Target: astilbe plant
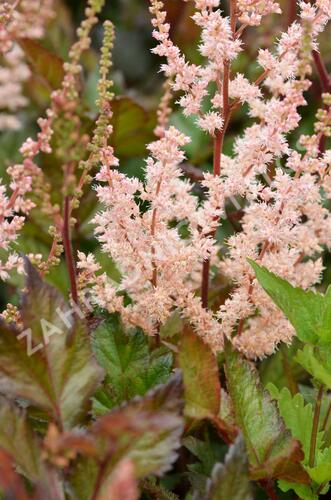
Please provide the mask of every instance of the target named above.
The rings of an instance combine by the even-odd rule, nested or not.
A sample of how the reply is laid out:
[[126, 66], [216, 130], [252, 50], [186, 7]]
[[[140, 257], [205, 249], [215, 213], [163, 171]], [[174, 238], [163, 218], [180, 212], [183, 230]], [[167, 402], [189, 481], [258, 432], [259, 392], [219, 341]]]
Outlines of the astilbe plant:
[[[6, 166], [0, 186], [0, 279], [17, 292], [0, 316], [0, 487], [4, 498], [98, 499], [177, 498], [236, 499], [277, 498], [281, 489], [285, 498], [315, 499], [328, 491], [331, 478], [330, 403], [331, 377], [330, 294], [314, 291], [321, 284], [331, 242], [331, 155], [327, 148], [331, 130], [331, 84], [318, 44], [331, 16], [330, 0], [290, 2], [289, 21], [282, 12], [282, 3], [271, 0], [196, 0], [187, 7], [200, 37], [194, 63], [174, 44], [169, 12], [161, 0], [149, 1], [155, 45], [151, 52], [162, 58], [163, 94], [149, 124], [146, 111], [131, 99], [120, 95], [111, 78], [115, 29], [110, 19], [104, 22], [95, 106], [89, 111], [84, 77], [93, 59], [92, 36], [105, 1], [89, 0], [65, 62], [36, 40], [43, 38], [60, 2], [25, 0], [2, 3], [0, 10], [0, 110], [0, 129], [18, 129], [23, 121], [14, 112], [29, 104], [23, 85], [34, 73], [42, 83], [39, 89], [48, 105], [38, 121], [37, 137], [26, 137], [19, 149], [22, 161]], [[262, 41], [252, 64], [257, 77], [250, 80], [251, 67], [243, 68], [247, 30], [263, 30], [267, 19], [283, 15], [288, 25], [267, 48]], [[185, 162], [191, 138], [175, 124], [179, 114], [213, 143], [212, 168], [202, 170]], [[140, 127], [148, 138], [144, 175], [132, 175], [125, 162], [133, 129], [141, 152]], [[310, 134], [301, 132], [302, 107], [309, 103], [315, 67], [322, 91]], [[239, 112], [247, 114], [244, 128], [233, 137], [232, 123]], [[233, 206], [237, 212], [233, 231], [225, 238], [223, 234]], [[116, 141], [121, 133], [127, 138], [121, 150]], [[217, 288], [221, 279], [227, 290]], [[36, 244], [40, 232], [43, 245]], [[231, 148], [225, 147], [230, 134]]]

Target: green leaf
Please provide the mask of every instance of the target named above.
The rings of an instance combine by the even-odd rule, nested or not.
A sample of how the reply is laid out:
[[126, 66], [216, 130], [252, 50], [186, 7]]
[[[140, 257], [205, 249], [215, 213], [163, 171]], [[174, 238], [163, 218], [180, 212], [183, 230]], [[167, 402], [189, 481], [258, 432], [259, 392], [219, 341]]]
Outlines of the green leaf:
[[221, 391], [221, 406], [219, 414], [219, 420], [225, 423], [225, 425], [229, 428], [236, 429], [236, 425], [233, 405], [228, 393], [222, 388]]
[[69, 471], [68, 482], [68, 498], [71, 500], [90, 500], [93, 496], [93, 491], [99, 468], [97, 462], [92, 458], [83, 456], [73, 464]]
[[[310, 403], [306, 404], [302, 395], [298, 393], [293, 396], [287, 388], [283, 388], [280, 392], [276, 387], [271, 384], [268, 384], [267, 388], [271, 394], [272, 398], [277, 400], [279, 411], [288, 429], [290, 429], [293, 436], [301, 442], [304, 453], [304, 458], [303, 463], [308, 465], [309, 458], [310, 444], [313, 422], [313, 407]], [[316, 445], [318, 449], [323, 445], [323, 432], [318, 433]]]
[[145, 144], [149, 143], [155, 139], [153, 132], [156, 122], [155, 115], [148, 112], [140, 105], [128, 97], [116, 97], [112, 102], [112, 118], [113, 132], [111, 136], [111, 143], [119, 157], [133, 157], [144, 156], [146, 152]]
[[331, 343], [331, 288], [330, 286], [324, 296], [320, 294], [294, 287], [285, 280], [268, 271], [268, 270], [249, 259], [249, 262], [254, 270], [258, 281], [277, 306], [282, 310], [294, 327], [300, 340], [314, 344], [321, 343]]
[[216, 358], [208, 345], [197, 335], [193, 331], [190, 327], [186, 326], [183, 333], [179, 355], [179, 364], [183, 373], [185, 400], [185, 414], [191, 418], [198, 419], [212, 418], [218, 415], [220, 410], [220, 400], [221, 390], [219, 378], [218, 367]]
[[179, 497], [177, 495], [163, 487], [162, 484], [158, 483], [155, 477], [150, 477], [140, 482], [140, 486], [142, 490], [146, 493], [150, 495], [150, 497], [159, 500], [179, 500]]
[[[22, 312], [24, 331], [20, 332], [2, 322], [0, 324], [0, 389], [3, 394], [12, 397], [22, 397], [45, 411], [52, 417], [60, 428], [68, 428], [76, 424], [85, 415], [90, 398], [103, 376], [103, 372], [93, 359], [85, 323], [76, 317], [75, 322], [68, 312], [70, 307], [56, 290], [41, 280], [34, 268], [28, 262], [26, 291], [23, 297]], [[60, 317], [67, 314], [67, 326]]]
[[53, 89], [58, 89], [61, 85], [64, 75], [63, 64], [63, 60], [55, 54], [50, 52], [36, 41], [28, 38], [19, 38], [17, 41], [23, 50], [32, 69]]
[[283, 492], [287, 492], [292, 489], [300, 499], [307, 500], [318, 500], [319, 496], [315, 493], [312, 490], [309, 486], [302, 484], [292, 483], [287, 481], [281, 480], [277, 482], [279, 487]]
[[318, 347], [309, 345], [305, 345], [303, 349], [298, 351], [295, 359], [299, 363], [318, 381], [324, 384], [330, 389], [331, 387], [331, 345], [323, 346]]
[[291, 345], [282, 344], [278, 350], [271, 356], [265, 358], [259, 365], [259, 371], [262, 383], [265, 387], [270, 382], [280, 389], [286, 386], [293, 392], [297, 392], [297, 380], [302, 379], [306, 375], [304, 369], [295, 361], [295, 355], [301, 342], [295, 337], [292, 340]]
[[164, 339], [172, 341], [172, 338], [176, 336], [181, 336], [183, 329], [184, 320], [183, 319], [178, 311], [175, 311], [166, 321], [161, 327], [160, 330], [160, 335], [162, 339]]
[[308, 467], [307, 468], [310, 476], [316, 483], [321, 484], [331, 481], [331, 446], [322, 450], [318, 450], [316, 457], [316, 466], [312, 468]]
[[[108, 438], [111, 451], [115, 448], [115, 455], [117, 460], [125, 458], [132, 460], [135, 465], [136, 477], [144, 477], [150, 474], [163, 475], [177, 458], [177, 450], [180, 445], [180, 437], [183, 431], [182, 404], [182, 384], [180, 375], [176, 374], [170, 378], [166, 384], [160, 385], [141, 398], [136, 398], [123, 406], [98, 419], [93, 428], [93, 433], [98, 436], [102, 436], [103, 440]], [[106, 456], [110, 452], [106, 450]]]
[[188, 436], [183, 439], [183, 446], [189, 450], [198, 460], [187, 465], [188, 472], [187, 475], [196, 493], [199, 493], [202, 498], [205, 494], [207, 481], [209, 479], [215, 464], [224, 460], [225, 452], [225, 446], [221, 444], [220, 440], [215, 438], [211, 429], [205, 428], [204, 433], [204, 439], [199, 439], [193, 436]]
[[[310, 442], [313, 424], [313, 406], [309, 403], [305, 405], [303, 396], [299, 394], [292, 396], [286, 387], [282, 391], [278, 391], [275, 386], [270, 385], [268, 388], [275, 399], [277, 399], [280, 412], [287, 426], [291, 431], [293, 436], [297, 438], [302, 444], [305, 455], [303, 462], [307, 471], [312, 479], [319, 485], [331, 480], [331, 448], [322, 449], [323, 444], [324, 432], [319, 432], [316, 441], [316, 466], [312, 468], [308, 467], [309, 460]], [[317, 488], [314, 484], [309, 494], [308, 487], [304, 488], [302, 491], [304, 495], [302, 498], [315, 498], [316, 496], [314, 492]], [[293, 487], [296, 492], [298, 490]]]
[[186, 135], [190, 137], [191, 141], [185, 146], [185, 150], [189, 159], [195, 164], [201, 164], [202, 162], [207, 160], [212, 152], [212, 143], [209, 136], [205, 133], [197, 126], [195, 117], [191, 116], [187, 117], [183, 115], [183, 113], [174, 111], [171, 115], [171, 123]]
[[118, 314], [113, 314], [109, 319], [99, 326], [93, 336], [93, 348], [99, 364], [105, 369], [106, 375], [103, 387], [98, 390], [94, 399], [93, 407], [96, 414], [101, 415], [123, 402], [129, 400], [138, 395], [143, 395], [151, 388], [166, 381], [171, 373], [173, 361], [172, 354], [165, 348], [156, 349], [150, 353], [148, 346], [148, 338], [139, 330], [125, 331]]
[[213, 469], [211, 478], [207, 486], [206, 500], [253, 500], [252, 487], [248, 475], [248, 462], [242, 435], [238, 435], [235, 442], [231, 445], [225, 458], [224, 464], [217, 463]]
[[255, 367], [240, 356], [238, 352], [234, 351], [231, 345], [227, 340], [225, 348], [226, 364], [225, 368], [228, 388], [234, 407], [237, 423], [241, 429], [245, 439], [250, 466], [250, 471], [252, 479], [273, 478], [281, 478], [289, 480], [308, 481], [307, 476], [299, 463], [303, 458], [303, 453], [299, 442], [292, 438], [278, 412], [276, 404], [272, 401], [267, 391], [262, 387]]
[[205, 441], [192, 436], [188, 436], [183, 439], [183, 444], [194, 456], [198, 458], [200, 463], [189, 464], [188, 467], [191, 470], [197, 470], [206, 477], [210, 475], [214, 465], [220, 458], [219, 454], [220, 450], [214, 447], [214, 443], [206, 431]]
[[[331, 428], [331, 421], [329, 411], [331, 411], [331, 394], [326, 392], [325, 392], [321, 401], [320, 420], [324, 429], [324, 423], [326, 424], [324, 434], [324, 441], [326, 446], [331, 446], [331, 438], [330, 434]], [[306, 403], [310, 403], [315, 407], [316, 400], [318, 393], [318, 389], [315, 387], [299, 384], [300, 392], [303, 396], [306, 402]]]
[[15, 461], [15, 463], [26, 477], [33, 481], [37, 478], [40, 472], [41, 448], [28, 423], [23, 412], [3, 398], [0, 398], [0, 447], [8, 453]]

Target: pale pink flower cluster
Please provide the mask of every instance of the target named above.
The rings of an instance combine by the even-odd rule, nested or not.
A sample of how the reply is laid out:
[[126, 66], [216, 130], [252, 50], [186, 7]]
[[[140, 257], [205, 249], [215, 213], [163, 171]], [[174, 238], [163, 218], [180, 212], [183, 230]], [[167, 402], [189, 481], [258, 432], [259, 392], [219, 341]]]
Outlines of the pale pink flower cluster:
[[[0, 110], [4, 110], [0, 115], [0, 129], [20, 129], [20, 122], [17, 116], [17, 111], [26, 105], [27, 101], [22, 92], [23, 85], [30, 76], [30, 71], [24, 60], [23, 52], [15, 40], [16, 37], [37, 39], [43, 37], [46, 23], [53, 15], [53, 0], [23, 0], [19, 2], [4, 3], [0, 12], [0, 52], [2, 57], [3, 65], [0, 69]], [[19, 273], [23, 272], [23, 260], [15, 251], [15, 243], [24, 224], [26, 217], [35, 205], [27, 195], [33, 190], [33, 180], [41, 177], [42, 171], [33, 161], [33, 155], [25, 155], [24, 163], [8, 167], [7, 172], [9, 179], [9, 185], [5, 186], [0, 182], [0, 248], [4, 254], [0, 261], [0, 279], [8, 280], [10, 271], [16, 269]], [[39, 136], [41, 151], [44, 143], [43, 137]], [[40, 260], [41, 256], [36, 256], [30, 255], [34, 260]], [[46, 125], [41, 121], [42, 132]]]
[[188, 63], [178, 49], [172, 42], [169, 35], [170, 26], [166, 21], [166, 14], [163, 10], [163, 3], [157, 0], [152, 0], [150, 11], [154, 15], [153, 24], [154, 28], [153, 35], [160, 44], [152, 51], [161, 56], [165, 56], [168, 62], [161, 66], [167, 77], [173, 80], [172, 87], [174, 91], [183, 91], [184, 94], [179, 101], [186, 115], [199, 114], [199, 126], [212, 135], [222, 128], [223, 123], [218, 102], [213, 102], [214, 109], [210, 112], [205, 114], [201, 111], [203, 101], [208, 98], [208, 87], [211, 82], [218, 82], [225, 61], [234, 59], [242, 49], [240, 39], [233, 39], [229, 19], [222, 16], [221, 10], [213, 10], [213, 7], [218, 7], [219, 1], [200, 0], [196, 2], [197, 12], [192, 16], [197, 25], [201, 27], [201, 42], [199, 49], [202, 55], [206, 57], [206, 65], [200, 66]]
[[18, 130], [21, 126], [21, 122], [17, 115], [17, 111], [25, 107], [28, 101], [23, 92], [23, 86], [30, 76], [30, 70], [25, 60], [24, 53], [16, 42], [14, 38], [22, 38], [39, 39], [43, 37], [45, 32], [45, 27], [50, 18], [54, 16], [53, 5], [53, 0], [23, 0], [19, 1], [5, 2], [0, 8], [0, 52], [2, 59], [2, 64], [0, 67], [0, 130]]
[[273, 13], [281, 14], [279, 3], [272, 0], [237, 0], [237, 8], [239, 12], [239, 21], [244, 24], [252, 26], [256, 25], [260, 25], [263, 16]]
[[[89, 0], [85, 12], [85, 17], [77, 31], [78, 39], [73, 45], [69, 52], [69, 61], [64, 64], [64, 77], [60, 88], [51, 94], [51, 103], [46, 112], [46, 118], [39, 118], [38, 123], [40, 130], [36, 140], [29, 138], [25, 141], [20, 150], [23, 155], [28, 158], [33, 158], [41, 151], [47, 153], [51, 152], [50, 140], [53, 134], [53, 122], [61, 112], [68, 112], [68, 120], [73, 113], [74, 115], [76, 109], [78, 96], [77, 87], [77, 77], [82, 71], [80, 60], [82, 53], [89, 48], [91, 43], [90, 34], [92, 27], [96, 24], [98, 20], [95, 9], [92, 5], [93, 1]], [[101, 0], [100, 9], [102, 4]]]
[[169, 118], [171, 115], [172, 110], [170, 105], [173, 98], [172, 91], [172, 83], [171, 79], [166, 79], [164, 83], [163, 88], [164, 92], [161, 98], [157, 112], [157, 125], [154, 130], [155, 136], [161, 138], [164, 134], [169, 122]]
[[12, 166], [7, 169], [10, 180], [9, 187], [12, 195], [8, 196], [8, 188], [0, 182], [0, 249], [9, 254], [5, 260], [0, 260], [0, 280], [7, 280], [9, 277], [9, 272], [15, 269], [21, 274], [23, 271], [23, 263], [22, 258], [18, 256], [16, 252], [10, 253], [19, 233], [23, 226], [26, 216], [35, 205], [26, 195], [32, 190], [32, 186], [33, 178], [40, 175], [40, 168], [27, 158], [23, 163]]
[[316, 0], [316, 6], [320, 8], [325, 14], [330, 15], [331, 7], [331, 1], [329, 0]]
[[54, 0], [12, 0], [9, 2], [5, 2], [9, 7], [9, 15], [6, 23], [3, 24], [1, 28], [1, 40], [5, 40], [5, 39], [13, 41], [16, 37], [36, 39], [40, 39], [44, 36], [45, 28], [45, 23], [54, 16]]
[[[301, 16], [279, 39], [274, 52], [262, 48], [257, 58], [264, 73], [255, 84], [240, 73], [229, 78], [228, 93], [231, 105], [247, 102], [250, 116], [256, 120], [235, 142], [233, 157], [221, 156], [221, 176], [206, 175], [203, 183], [209, 194], [202, 206], [197, 206], [186, 183], [180, 179], [178, 167], [184, 156], [178, 148], [184, 144], [173, 127], [166, 131], [163, 138], [150, 146], [153, 158], [147, 159], [146, 184], [104, 167], [97, 179], [109, 182], [107, 187], [97, 187], [99, 199], [108, 208], [96, 217], [97, 233], [105, 251], [111, 255], [123, 276], [119, 287], [107, 284], [109, 299], [103, 294], [103, 306], [111, 310], [118, 310], [120, 298], [115, 290], [126, 290], [133, 302], [127, 307], [121, 306], [122, 315], [130, 322], [140, 325], [148, 332], [153, 334], [175, 308], [179, 308], [216, 349], [222, 347], [222, 333], [230, 337], [237, 330], [233, 343], [250, 357], [261, 357], [272, 352], [280, 341], [290, 342], [294, 331], [258, 285], [246, 259], [250, 256], [297, 285], [307, 288], [318, 282], [322, 271], [321, 253], [323, 245], [331, 245], [331, 220], [328, 211], [322, 206], [321, 183], [327, 193], [330, 185], [328, 165], [331, 155], [318, 156], [319, 133], [309, 139], [301, 138], [307, 153], [301, 154], [291, 150], [287, 141], [287, 134], [299, 126], [300, 118], [298, 108], [305, 104], [304, 93], [309, 87], [310, 50], [317, 47], [317, 36], [323, 29], [329, 15], [328, 2], [300, 2]], [[196, 1], [197, 12], [192, 17], [201, 29], [200, 53], [207, 59], [203, 66], [189, 64], [169, 36], [170, 28], [161, 2], [152, 0], [154, 36], [160, 44], [153, 51], [167, 59], [162, 68], [172, 85], [173, 92], [181, 91], [180, 103], [185, 114], [198, 115], [198, 125], [212, 136], [223, 127], [224, 101], [222, 79], [227, 66], [241, 52], [241, 41], [235, 34], [229, 18], [223, 16], [217, 0]], [[224, 209], [225, 200], [238, 195], [245, 199], [242, 229], [228, 240], [226, 252], [217, 263], [219, 272], [227, 275], [234, 284], [233, 292], [217, 314], [219, 326], [210, 312], [201, 309], [199, 299], [195, 294], [196, 282], [193, 278], [203, 259], [210, 258], [215, 265], [217, 247], [213, 235]], [[278, 2], [237, 2], [241, 22], [245, 24], [259, 24], [263, 15], [279, 12]], [[191, 235], [183, 239], [171, 221], [186, 221]], [[202, 112], [202, 103], [208, 98], [212, 108], [206, 113]], [[209, 95], [209, 82], [216, 82], [217, 90], [214, 95]], [[285, 170], [274, 162], [286, 157]], [[137, 200], [148, 202], [148, 210], [143, 210]], [[260, 175], [268, 176], [266, 181], [260, 179]]]
[[39, 152], [50, 153], [51, 151], [50, 141], [53, 134], [52, 124], [55, 113], [53, 109], [49, 107], [46, 111], [47, 118], [39, 118], [37, 122], [40, 128], [40, 130], [37, 135], [37, 140], [33, 140], [30, 136], [22, 145], [20, 149], [20, 153], [26, 158], [33, 158], [37, 156]]
[[[102, 7], [102, 1], [96, 3], [95, 9], [91, 0], [85, 11], [86, 17], [78, 30], [78, 40], [72, 47], [69, 54], [69, 62], [64, 65], [65, 75], [61, 88], [52, 93], [50, 106], [46, 112], [46, 117], [37, 119], [40, 131], [37, 135], [37, 140], [27, 138], [19, 150], [24, 158], [22, 165], [17, 165], [8, 168], [7, 172], [11, 179], [9, 186], [13, 193], [8, 197], [7, 188], [1, 187], [0, 212], [0, 220], [2, 233], [0, 247], [9, 252], [23, 226], [26, 216], [35, 205], [26, 195], [31, 191], [38, 199], [42, 211], [53, 218], [56, 225], [54, 238], [57, 243], [62, 226], [62, 220], [58, 205], [52, 205], [48, 190], [48, 186], [42, 171], [34, 162], [36, 156], [41, 152], [51, 153], [50, 141], [53, 133], [53, 123], [61, 111], [74, 113], [77, 103], [76, 77], [82, 69], [79, 63], [82, 52], [90, 46], [89, 34], [92, 27], [97, 22], [96, 11]], [[45, 22], [51, 17], [53, 0], [23, 0], [12, 4], [20, 10], [6, 7], [5, 15], [0, 15], [2, 23], [0, 33], [0, 40], [7, 40], [6, 55], [16, 49], [15, 36], [23, 36], [35, 38], [43, 35]], [[16, 267], [18, 271], [22, 273], [22, 260], [14, 254], [10, 254], [6, 262], [0, 264], [1, 273], [0, 278], [8, 279], [8, 272]], [[39, 264], [42, 256], [29, 254], [34, 262]]]
[[[317, 47], [317, 36], [323, 29], [330, 14], [328, 2], [300, 2], [301, 16], [279, 39], [274, 50], [260, 49], [257, 60], [263, 72], [258, 81], [252, 83], [242, 74], [228, 75], [228, 87], [224, 87], [224, 77], [231, 62], [243, 48], [232, 21], [219, 11], [219, 0], [195, 0], [196, 12], [192, 18], [201, 29], [200, 51], [207, 61], [201, 66], [190, 64], [171, 40], [162, 1], [151, 0], [154, 30], [153, 34], [159, 43], [154, 52], [167, 59], [162, 67], [172, 92], [181, 92], [180, 103], [186, 115], [196, 114], [198, 126], [214, 137], [224, 126], [224, 97], [228, 97], [228, 107], [247, 103], [250, 115], [255, 121], [235, 140], [233, 157], [221, 155], [221, 176], [205, 174], [202, 184], [206, 192], [205, 199], [199, 204], [189, 185], [181, 176], [180, 163], [185, 159], [182, 149], [189, 140], [172, 126], [167, 128], [167, 100], [160, 112], [159, 140], [148, 145], [152, 157], [147, 159], [145, 182], [127, 176], [114, 169], [119, 165], [112, 148], [107, 148], [97, 180], [107, 184], [97, 186], [97, 194], [104, 208], [95, 218], [96, 233], [104, 251], [110, 255], [121, 274], [121, 283], [111, 282], [92, 255], [80, 255], [81, 285], [92, 287], [96, 303], [110, 312], [119, 311], [127, 323], [141, 326], [149, 334], [155, 334], [175, 310], [179, 310], [216, 351], [222, 348], [224, 335], [233, 339], [234, 344], [248, 356], [254, 358], [272, 353], [279, 342], [290, 342], [294, 332], [287, 321], [257, 283], [246, 257], [255, 259], [296, 285], [308, 288], [318, 282], [323, 268], [320, 256], [323, 244], [331, 247], [331, 218], [329, 212], [322, 204], [322, 188], [327, 195], [331, 194], [330, 153], [319, 155], [319, 144], [325, 125], [317, 123], [315, 135], [300, 138], [304, 154], [290, 149], [286, 135], [298, 127], [300, 120], [298, 108], [305, 104], [304, 93], [309, 87], [310, 50]], [[216, 314], [202, 307], [197, 293], [203, 260], [209, 260], [213, 268], [233, 282], [233, 292]], [[225, 210], [225, 203], [239, 196], [243, 200], [242, 230], [229, 237], [225, 247], [219, 248], [214, 235]], [[280, 12], [278, 3], [271, 1], [243, 1], [237, 3], [241, 26], [259, 24], [263, 15]], [[210, 101], [210, 111], [202, 112], [202, 104]], [[123, 293], [128, 293], [131, 302], [124, 306]], [[216, 83], [216, 93], [209, 95], [211, 82]], [[285, 169], [277, 163], [282, 159]]]
[[[278, 310], [258, 285], [245, 258], [250, 257], [257, 260], [271, 270], [287, 279], [295, 285], [307, 288], [318, 282], [323, 268], [321, 259], [316, 257], [321, 253], [323, 244], [331, 245], [331, 220], [328, 210], [322, 207], [320, 190], [316, 182], [316, 171], [304, 172], [299, 176], [293, 178], [278, 168], [269, 188], [262, 186], [258, 189], [255, 197], [246, 208], [242, 223], [243, 230], [230, 238], [228, 242], [228, 255], [220, 264], [220, 271], [230, 277], [237, 286], [232, 295], [221, 308], [219, 313], [224, 333], [230, 335], [238, 324], [238, 319], [244, 319], [253, 315], [258, 307], [259, 314], [248, 321], [244, 328], [234, 340], [235, 344], [250, 356], [255, 357], [272, 353], [276, 344], [281, 341], [289, 342], [294, 332]], [[311, 171], [312, 165], [310, 159], [303, 160], [299, 154], [296, 166], [301, 169], [306, 163]]]
[[[234, 150], [235, 155], [231, 162], [232, 172], [226, 169], [226, 174], [234, 176], [245, 187], [247, 203], [242, 221], [242, 231], [229, 238], [227, 255], [220, 263], [219, 270], [238, 284], [231, 296], [220, 309], [218, 316], [221, 320], [223, 332], [230, 337], [236, 329], [238, 333], [234, 340], [235, 345], [251, 357], [261, 357], [272, 352], [280, 341], [289, 342], [294, 334], [293, 329], [258, 285], [246, 260], [247, 256], [259, 261], [269, 269], [296, 285], [309, 288], [319, 281], [323, 267], [320, 256], [323, 245], [331, 246], [331, 218], [328, 210], [322, 206], [322, 196], [319, 179], [327, 172], [328, 154], [318, 158], [318, 146], [321, 135], [315, 134], [307, 140], [302, 137], [302, 142], [307, 151], [303, 155], [289, 149], [285, 135], [299, 125], [300, 117], [297, 108], [305, 103], [303, 92], [310, 86], [305, 76], [310, 70], [306, 63], [302, 65], [301, 43], [304, 36], [308, 9], [314, 13], [310, 15], [310, 31], [314, 47], [315, 38], [325, 24], [326, 16], [314, 7], [302, 4], [303, 25], [293, 24], [286, 33], [281, 36], [275, 56], [265, 50], [259, 53], [259, 63], [269, 73], [264, 83], [273, 96], [266, 101], [257, 96], [249, 96], [250, 114], [261, 120], [247, 129], [236, 142]], [[277, 159], [287, 156], [285, 167], [295, 175], [286, 174], [282, 167], [276, 167], [274, 177], [269, 168]], [[257, 180], [257, 174], [271, 175], [267, 183]], [[323, 183], [330, 183], [328, 172], [323, 179]]]
[[0, 130], [16, 130], [20, 128], [21, 124], [19, 119], [16, 114], [18, 110], [25, 107], [28, 101], [26, 97], [22, 94], [23, 85], [30, 76], [30, 71], [24, 60], [24, 56], [19, 46], [15, 44], [11, 49], [3, 55], [4, 65], [0, 67], [0, 110], [4, 110], [0, 114]]
[[200, 128], [201, 128], [207, 132], [211, 135], [215, 135], [214, 134], [216, 130], [221, 130], [223, 126], [223, 120], [221, 116], [218, 112], [212, 111], [211, 111], [204, 114], [200, 117], [198, 118], [197, 122]]
[[[84, 284], [92, 284], [97, 304], [111, 312], [118, 309], [127, 323], [141, 326], [149, 334], [154, 335], [176, 308], [180, 309], [183, 313], [206, 337], [211, 344], [219, 348], [222, 341], [219, 331], [219, 325], [213, 318], [211, 313], [203, 309], [199, 298], [194, 296], [195, 285], [194, 272], [201, 267], [203, 260], [215, 254], [216, 249], [209, 235], [215, 224], [215, 214], [224, 203], [224, 199], [219, 191], [215, 195], [211, 192], [205, 207], [198, 207], [196, 198], [191, 194], [191, 185], [181, 178], [182, 173], [178, 166], [185, 158], [181, 148], [190, 140], [175, 128], [171, 126], [160, 139], [148, 145], [152, 157], [147, 159], [145, 183], [140, 182], [104, 165], [97, 177], [98, 181], [106, 182], [106, 185], [98, 185], [96, 189], [100, 201], [105, 209], [94, 218], [97, 236], [102, 245], [102, 249], [111, 256], [121, 273], [122, 278], [119, 284], [111, 283], [105, 274], [95, 275], [99, 269], [92, 256], [80, 255], [79, 267], [84, 275]], [[122, 296], [124, 291], [129, 294], [132, 303], [124, 307]], [[184, 223], [189, 236], [185, 238], [180, 236], [180, 230]], [[149, 208], [143, 210], [142, 203]], [[115, 159], [110, 163], [117, 164]]]

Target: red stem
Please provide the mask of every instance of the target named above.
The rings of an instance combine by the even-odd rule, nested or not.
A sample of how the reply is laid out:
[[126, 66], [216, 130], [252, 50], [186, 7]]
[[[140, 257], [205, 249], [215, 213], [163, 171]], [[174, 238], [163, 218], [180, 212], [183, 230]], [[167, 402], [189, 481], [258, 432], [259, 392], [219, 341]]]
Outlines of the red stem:
[[201, 297], [201, 299], [202, 307], [206, 309], [208, 306], [208, 301], [209, 281], [210, 261], [209, 259], [203, 262], [202, 275]]
[[[229, 90], [230, 68], [230, 61], [226, 60], [223, 65], [223, 107], [222, 111], [223, 125], [222, 130], [218, 131], [215, 136], [214, 141], [213, 172], [214, 176], [219, 176], [221, 172], [221, 160], [224, 138], [230, 119], [232, 112], [229, 100]], [[208, 307], [209, 278], [210, 264], [210, 259], [203, 261], [201, 293], [201, 301], [204, 308]], [[233, 37], [235, 37], [236, 27], [236, 8], [237, 4], [236, 0], [230, 0], [230, 23]], [[210, 235], [215, 237], [215, 231]]]
[[291, 0], [289, 1], [288, 10], [288, 23], [289, 27], [296, 19], [297, 15], [297, 4], [296, 0]]
[[330, 92], [331, 90], [331, 79], [326, 68], [323, 60], [319, 52], [313, 49], [312, 54], [316, 68], [319, 78], [322, 90], [323, 93]]
[[270, 500], [277, 500], [277, 495], [274, 488], [274, 484], [272, 480], [261, 480], [260, 483], [261, 487], [264, 489]]
[[63, 242], [65, 254], [66, 263], [68, 271], [70, 283], [70, 287], [72, 299], [76, 305], [78, 302], [78, 297], [76, 279], [76, 275], [75, 262], [73, 256], [71, 243], [70, 232], [70, 214], [71, 210], [70, 203], [70, 197], [66, 195], [64, 202], [63, 232]]

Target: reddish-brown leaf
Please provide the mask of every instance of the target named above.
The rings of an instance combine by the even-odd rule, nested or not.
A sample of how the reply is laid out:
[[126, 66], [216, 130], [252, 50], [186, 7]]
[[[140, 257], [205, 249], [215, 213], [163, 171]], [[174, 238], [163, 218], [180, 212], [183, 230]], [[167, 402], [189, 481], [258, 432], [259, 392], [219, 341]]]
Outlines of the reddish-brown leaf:
[[219, 377], [217, 361], [215, 356], [208, 345], [197, 335], [193, 331], [190, 327], [186, 325], [183, 332], [179, 356], [179, 363], [183, 373], [185, 401], [185, 414], [189, 417], [196, 419], [215, 418], [219, 413], [220, 409], [221, 389]]

